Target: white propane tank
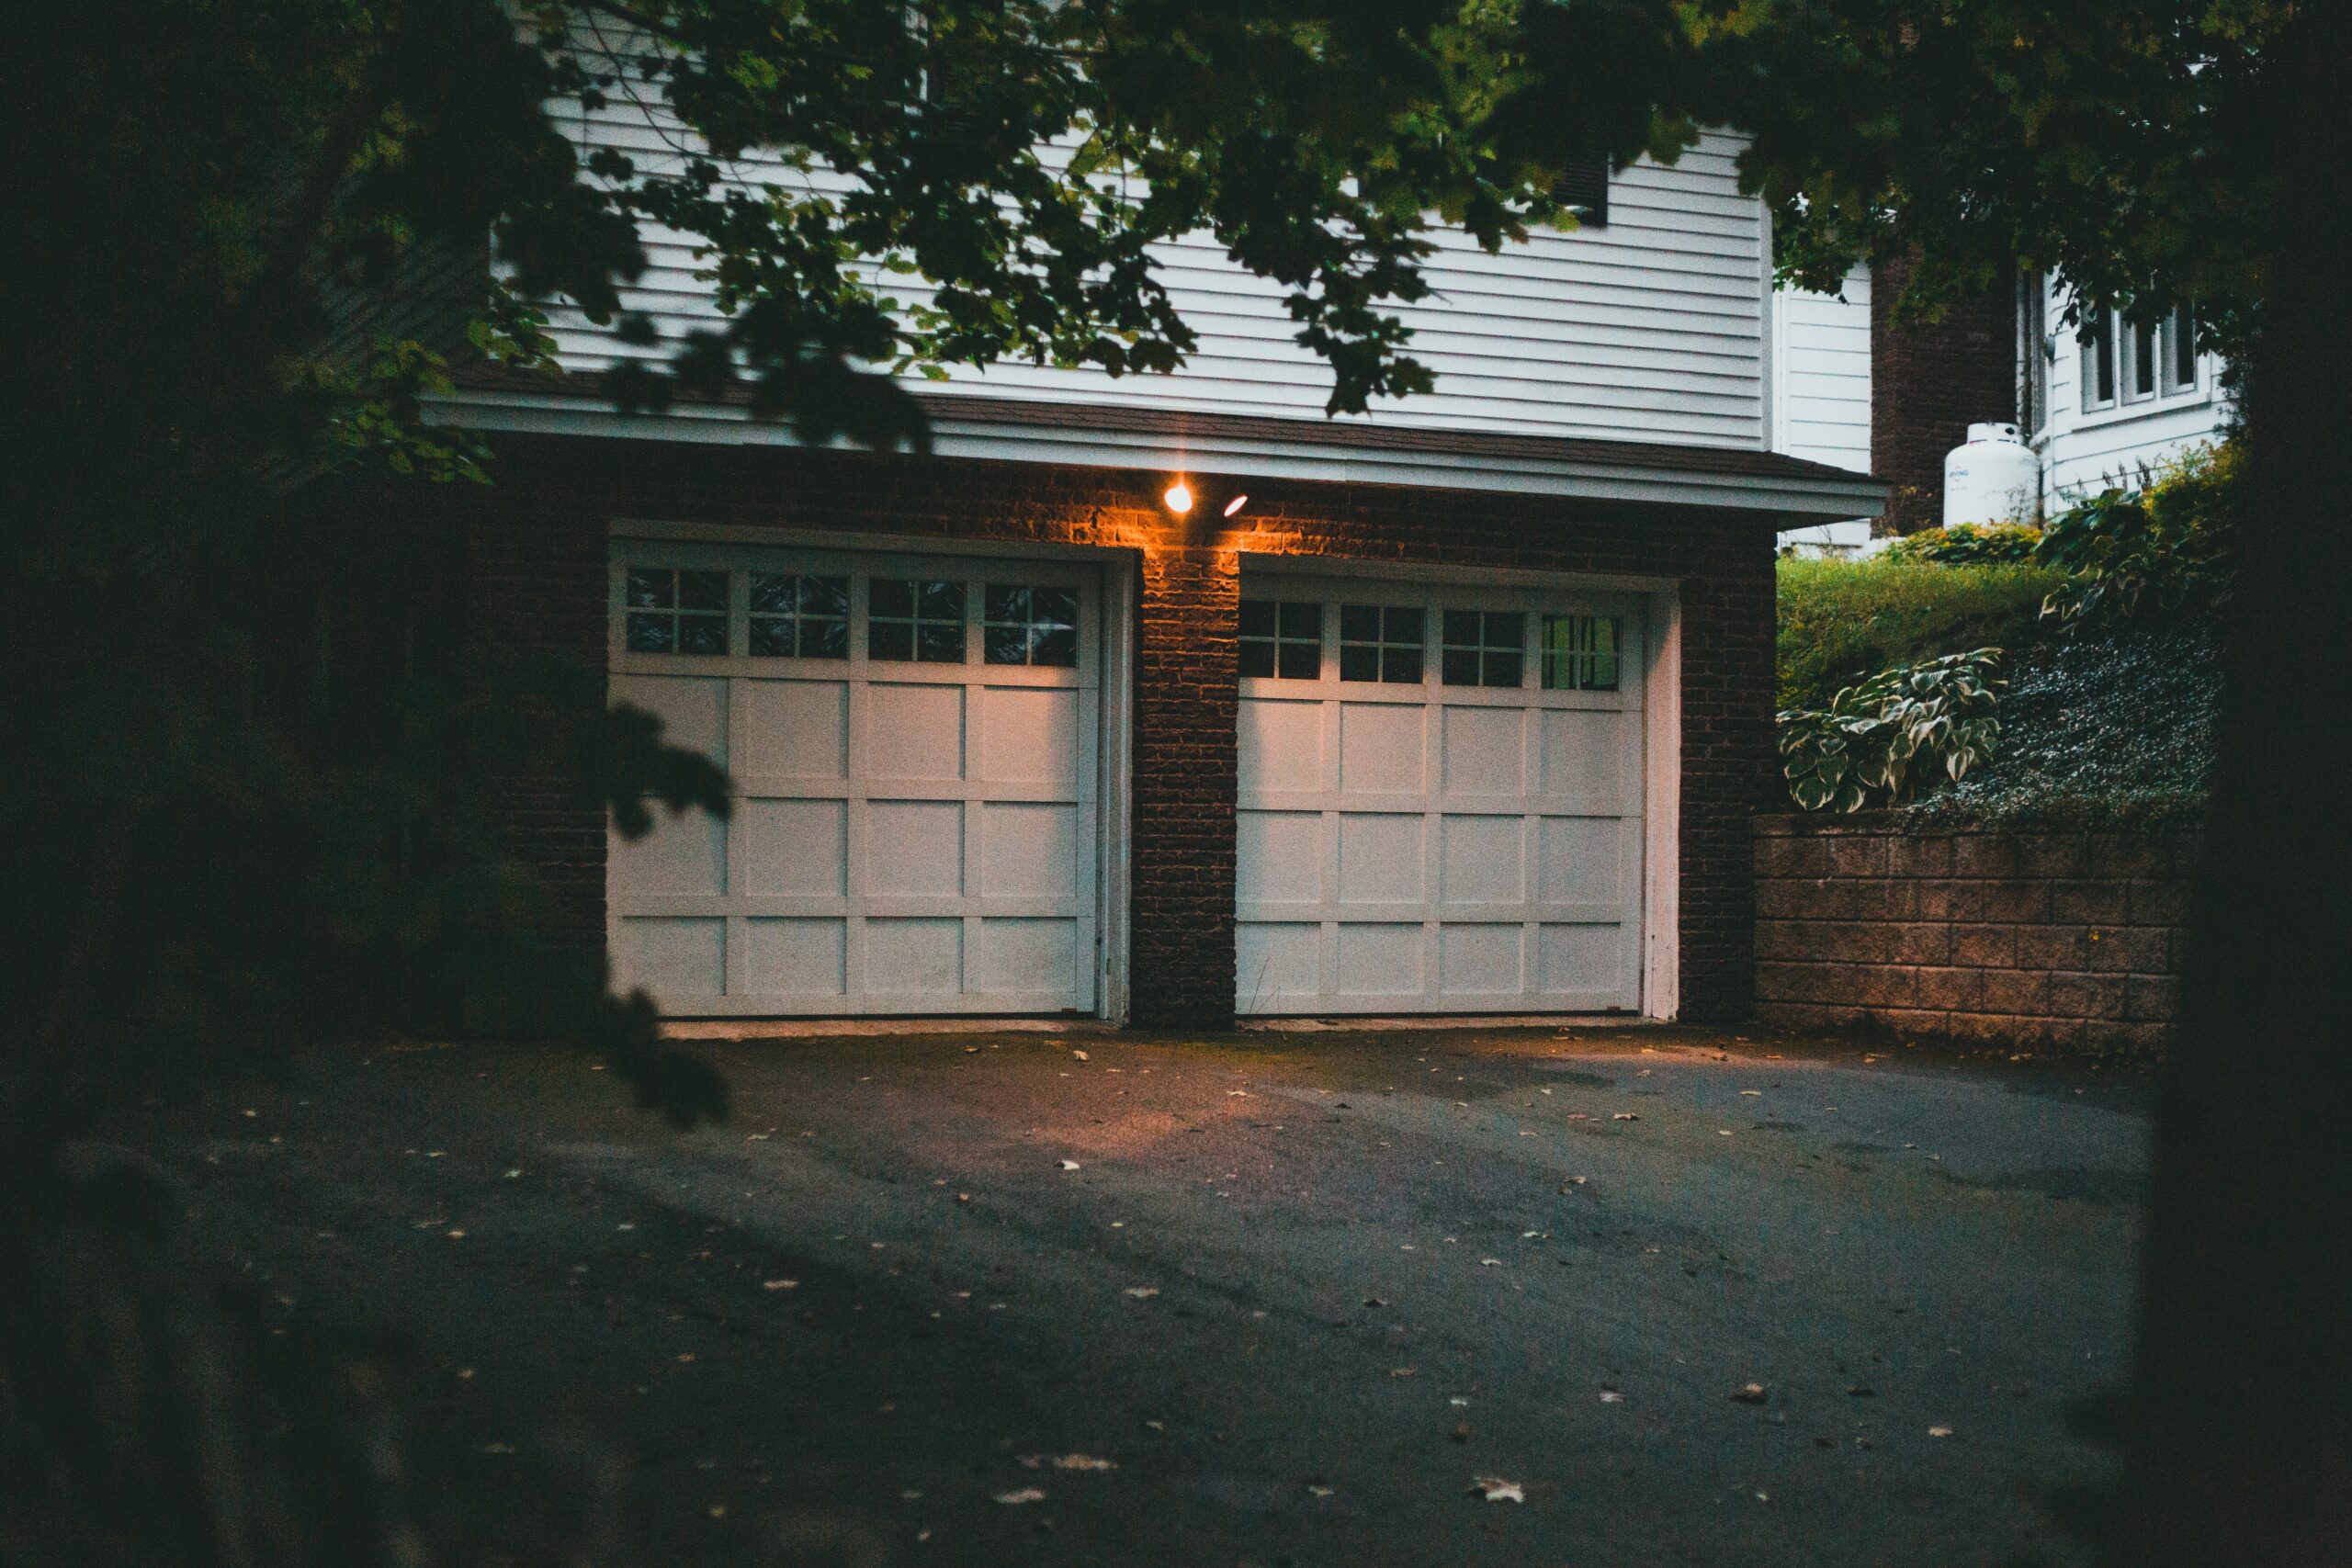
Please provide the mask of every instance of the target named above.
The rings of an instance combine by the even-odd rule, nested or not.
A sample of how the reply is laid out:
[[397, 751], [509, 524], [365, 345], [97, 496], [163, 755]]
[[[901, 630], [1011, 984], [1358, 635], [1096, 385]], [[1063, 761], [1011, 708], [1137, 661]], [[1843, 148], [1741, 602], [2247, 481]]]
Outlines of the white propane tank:
[[1967, 440], [1945, 458], [1943, 526], [2031, 522], [2037, 514], [2040, 486], [2040, 462], [2014, 423], [1979, 423], [1969, 425]]

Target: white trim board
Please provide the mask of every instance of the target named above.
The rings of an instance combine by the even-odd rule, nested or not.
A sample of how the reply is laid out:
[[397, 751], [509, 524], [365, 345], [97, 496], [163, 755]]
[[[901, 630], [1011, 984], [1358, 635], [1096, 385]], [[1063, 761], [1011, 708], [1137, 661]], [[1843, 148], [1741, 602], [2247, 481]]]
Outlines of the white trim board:
[[[1877, 514], [1884, 508], [1883, 488], [1863, 475], [1849, 478], [1736, 475], [1682, 469], [1664, 460], [1656, 467], [1478, 453], [1375, 450], [1295, 439], [1061, 429], [942, 416], [931, 420], [932, 454], [943, 457], [1331, 483], [1371, 484], [1764, 512], [1819, 522]], [[628, 414], [572, 399], [471, 390], [428, 404], [428, 422], [494, 432], [786, 447], [800, 446], [788, 428], [730, 409], [682, 405], [662, 414]]]

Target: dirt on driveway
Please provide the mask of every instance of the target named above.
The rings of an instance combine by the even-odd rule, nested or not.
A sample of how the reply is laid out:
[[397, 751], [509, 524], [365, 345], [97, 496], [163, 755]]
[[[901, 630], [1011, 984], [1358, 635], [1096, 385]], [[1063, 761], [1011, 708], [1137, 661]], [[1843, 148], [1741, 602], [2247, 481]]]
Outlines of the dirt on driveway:
[[2101, 1074], [1681, 1030], [1533, 1031], [1167, 1037], [989, 1034], [708, 1043], [735, 1098], [729, 1124], [678, 1134], [639, 1111], [594, 1061], [537, 1050], [383, 1047], [316, 1053], [284, 1084], [167, 1114], [137, 1134], [189, 1189], [189, 1246], [261, 1283], [276, 1309], [386, 1327], [412, 1343], [429, 1393], [419, 1419], [463, 1433], [484, 1468], [522, 1461], [557, 1427], [598, 1433], [628, 1559], [647, 1563], [1552, 1564], [1996, 1564], [2030, 1551], [2069, 1560], [2041, 1499], [2099, 1463], [2065, 1428], [2067, 1404], [2124, 1366], [2147, 1132], [2144, 1086]]

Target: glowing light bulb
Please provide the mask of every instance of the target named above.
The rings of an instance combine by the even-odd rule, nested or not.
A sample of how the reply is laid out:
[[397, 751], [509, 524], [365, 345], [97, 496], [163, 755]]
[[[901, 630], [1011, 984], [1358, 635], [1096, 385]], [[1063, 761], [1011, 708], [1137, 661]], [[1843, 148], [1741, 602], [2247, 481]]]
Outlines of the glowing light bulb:
[[1193, 496], [1189, 487], [1180, 479], [1170, 484], [1163, 494], [1163, 502], [1170, 512], [1179, 515], [1189, 513], [1193, 503]]
[[1223, 509], [1223, 515], [1227, 518], [1234, 516], [1247, 502], [1249, 498], [1246, 493], [1237, 493], [1228, 502]]

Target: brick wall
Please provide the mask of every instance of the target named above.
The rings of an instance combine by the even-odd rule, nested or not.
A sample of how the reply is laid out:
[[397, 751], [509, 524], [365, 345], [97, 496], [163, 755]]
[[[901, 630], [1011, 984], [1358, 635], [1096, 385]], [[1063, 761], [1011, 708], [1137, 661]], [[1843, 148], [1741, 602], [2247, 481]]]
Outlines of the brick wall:
[[[854, 454], [502, 436], [493, 488], [437, 498], [466, 513], [470, 640], [486, 656], [553, 649], [603, 665], [608, 525], [615, 519], [842, 531], [852, 545], [860, 533], [1109, 546], [1131, 552], [1137, 574], [1130, 936], [1130, 1005], [1137, 1021], [1200, 1025], [1229, 1021], [1233, 1003], [1238, 589], [1244, 553], [1310, 554], [1446, 566], [1495, 566], [1640, 575], [1679, 581], [1684, 608], [1680, 928], [1682, 1016], [1699, 1020], [1745, 1017], [1753, 998], [1750, 815], [1779, 796], [1771, 748], [1772, 525], [1758, 517], [1361, 486], [1253, 484], [1249, 510], [1230, 525], [1216, 519], [1218, 496], [1204, 493], [1201, 522], [1177, 528], [1158, 503], [1162, 474]], [[566, 805], [560, 779], [508, 780], [514, 843], [556, 882], [581, 940], [603, 941], [605, 829], [596, 813]]]
[[1878, 813], [1846, 818], [1761, 817], [1755, 827], [1758, 1014], [1770, 1021], [1804, 1030], [1873, 1025], [1899, 1033], [1990, 1041], [2038, 1049], [2145, 1053], [2160, 1047], [2177, 1010], [2184, 904], [2199, 843], [2194, 830], [2091, 831], [1923, 830], [1900, 827]]
[[1871, 283], [1871, 473], [1894, 485], [1882, 526], [1899, 535], [1941, 525], [1944, 458], [1962, 440], [1970, 423], [2012, 421], [2017, 415], [2016, 312], [2013, 288], [2005, 280], [1979, 298], [1955, 302], [1937, 322], [1895, 323], [1892, 308], [1908, 276], [1908, 265], [1894, 264], [1874, 269]]

